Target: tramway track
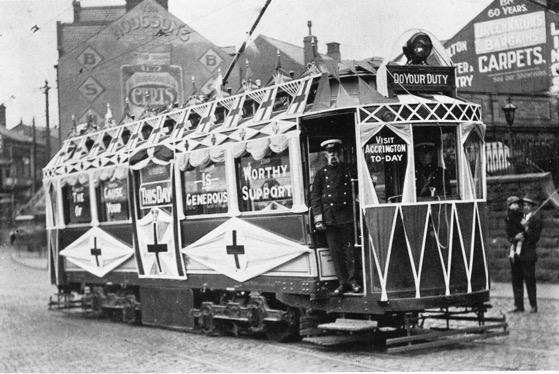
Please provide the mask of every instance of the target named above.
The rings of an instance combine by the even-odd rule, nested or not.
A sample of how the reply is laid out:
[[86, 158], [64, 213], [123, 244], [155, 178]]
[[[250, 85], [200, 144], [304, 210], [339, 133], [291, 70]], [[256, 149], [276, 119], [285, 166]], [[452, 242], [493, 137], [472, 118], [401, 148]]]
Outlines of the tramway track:
[[[179, 359], [193, 362], [199, 364], [214, 367], [216, 371], [229, 372], [243, 372], [243, 370], [236, 370], [228, 366], [217, 363], [212, 360], [197, 358], [192, 356], [192, 347], [201, 345], [196, 340], [192, 340], [189, 345], [188, 353], [181, 353], [181, 349], [177, 349], [164, 353], [175, 359], [179, 358]], [[153, 350], [153, 344], [144, 340], [127, 336], [128, 337], [123, 337], [122, 342], [130, 346], [139, 347], [143, 347], [147, 351]], [[66, 320], [68, 325], [70, 325], [78, 330], [83, 329], [85, 325], [77, 319], [75, 320]], [[108, 337], [107, 338], [114, 336], [114, 332], [103, 332], [98, 329], [98, 333], [103, 335], [98, 338]], [[167, 330], [165, 333], [172, 333], [177, 334], [173, 340], [180, 342], [180, 338], [178, 334], [184, 334], [181, 332]], [[149, 329], [148, 327], [132, 326], [128, 326], [134, 329], [137, 328], [140, 330]], [[108, 325], [115, 323], [101, 319], [95, 323], [101, 323], [105, 322]], [[76, 316], [78, 313], [72, 312], [67, 314]], [[127, 325], [119, 324], [122, 328], [126, 328]], [[215, 355], [215, 352], [211, 352], [211, 355]], [[164, 346], [159, 348], [163, 350]]]

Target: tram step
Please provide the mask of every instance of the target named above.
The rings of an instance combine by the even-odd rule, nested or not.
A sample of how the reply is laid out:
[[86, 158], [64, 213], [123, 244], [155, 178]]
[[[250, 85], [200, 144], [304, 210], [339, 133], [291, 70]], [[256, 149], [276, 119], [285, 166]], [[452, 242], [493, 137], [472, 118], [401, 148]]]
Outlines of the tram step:
[[330, 346], [350, 344], [352, 343], [369, 341], [372, 339], [370, 335], [331, 335], [327, 336], [319, 336], [309, 337], [303, 338], [303, 342], [324, 346]]
[[370, 330], [375, 330], [378, 325], [377, 321], [362, 320], [350, 319], [338, 318], [335, 322], [331, 323], [323, 324], [319, 325], [318, 328], [326, 330], [355, 332]]

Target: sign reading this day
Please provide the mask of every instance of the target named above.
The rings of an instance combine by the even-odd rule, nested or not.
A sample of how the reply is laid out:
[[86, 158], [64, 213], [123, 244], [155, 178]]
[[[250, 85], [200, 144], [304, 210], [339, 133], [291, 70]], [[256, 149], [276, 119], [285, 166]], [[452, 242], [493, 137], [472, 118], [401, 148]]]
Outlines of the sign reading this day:
[[141, 184], [139, 190], [140, 205], [142, 209], [158, 206], [172, 206], [172, 187], [170, 169], [170, 165], [160, 165], [152, 164], [141, 170]]
[[160, 206], [170, 206], [172, 203], [172, 187], [170, 181], [166, 181], [162, 182], [157, 182], [144, 185], [141, 186], [139, 191], [140, 195], [140, 204], [142, 209], [151, 207]]

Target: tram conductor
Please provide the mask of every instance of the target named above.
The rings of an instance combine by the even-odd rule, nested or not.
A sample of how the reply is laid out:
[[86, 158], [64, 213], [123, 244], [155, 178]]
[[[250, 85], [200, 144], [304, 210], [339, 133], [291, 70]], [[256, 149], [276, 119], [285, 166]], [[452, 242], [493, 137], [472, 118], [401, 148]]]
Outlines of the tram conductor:
[[321, 147], [324, 149], [328, 164], [317, 171], [313, 182], [311, 194], [311, 207], [316, 229], [320, 231], [324, 231], [339, 282], [339, 287], [333, 292], [332, 296], [339, 296], [349, 291], [356, 293], [361, 292], [361, 287], [357, 281], [356, 266], [354, 252], [354, 232], [353, 199], [351, 180], [356, 173], [354, 168], [348, 164], [343, 162], [341, 158], [342, 141], [338, 139], [331, 139], [321, 143]]
[[435, 143], [429, 142], [422, 142], [414, 146], [415, 156], [415, 167], [416, 189], [417, 197], [426, 197], [443, 196], [450, 193], [450, 184], [448, 178], [442, 167], [438, 166], [435, 160], [436, 151], [436, 147]]

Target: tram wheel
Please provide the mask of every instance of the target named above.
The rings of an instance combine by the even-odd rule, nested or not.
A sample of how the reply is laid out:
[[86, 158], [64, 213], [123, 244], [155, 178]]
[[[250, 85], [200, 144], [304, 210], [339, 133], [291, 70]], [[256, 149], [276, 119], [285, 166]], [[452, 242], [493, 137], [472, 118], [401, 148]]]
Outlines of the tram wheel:
[[268, 339], [273, 341], [280, 342], [286, 342], [299, 340], [302, 338], [299, 334], [299, 311], [293, 308], [289, 308], [284, 314], [282, 318], [284, 320], [277, 322], [272, 322], [266, 323], [266, 335]]

